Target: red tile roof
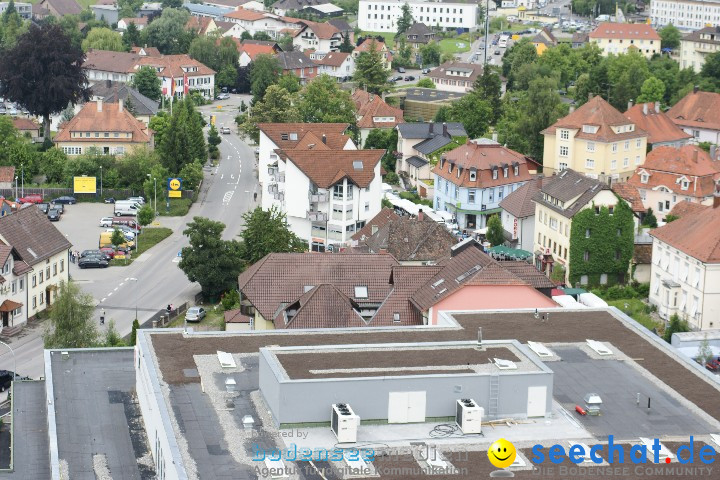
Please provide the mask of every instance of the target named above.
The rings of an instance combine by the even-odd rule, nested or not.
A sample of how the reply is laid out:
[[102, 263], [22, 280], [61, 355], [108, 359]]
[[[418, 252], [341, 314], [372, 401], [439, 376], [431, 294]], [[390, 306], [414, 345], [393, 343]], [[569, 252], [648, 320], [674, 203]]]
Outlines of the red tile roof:
[[240, 42], [236, 38], [235, 40], [238, 46], [238, 50], [241, 54], [243, 52], [247, 53], [251, 60], [255, 60], [256, 56], [262, 54], [273, 55], [276, 53], [274, 49], [271, 45], [255, 44], [251, 44]]
[[186, 30], [195, 30], [199, 35], [203, 35], [207, 33], [207, 30], [213, 20], [212, 18], [208, 17], [203, 17], [191, 16], [185, 26]]
[[621, 23], [603, 22], [597, 26], [595, 30], [589, 34], [589, 38], [616, 39], [651, 40], [661, 41], [659, 34], [649, 25], [644, 23], [629, 24]]
[[[82, 142], [95, 143], [102, 142], [125, 143], [150, 143], [150, 132], [143, 122], [138, 120], [125, 108], [119, 112], [119, 104], [111, 103], [103, 103], [99, 101], [92, 101], [84, 104], [81, 110], [67, 123], [63, 124], [62, 128], [54, 138], [54, 142]], [[107, 138], [101, 136], [96, 138], [93, 133], [89, 136], [75, 137], [71, 136], [72, 132], [110, 132], [111, 136]], [[133, 134], [130, 138], [124, 137], [116, 138], [112, 136], [112, 132], [129, 133]], [[101, 111], [98, 111], [98, 103], [102, 103]]]
[[379, 229], [392, 220], [400, 218], [395, 212], [393, 208], [385, 207], [374, 217], [366, 223], [364, 227], [356, 232], [351, 238], [352, 240], [359, 241], [371, 236], [373, 233], [373, 227], [377, 227]]
[[659, 109], [659, 104], [648, 103], [644, 104], [637, 104], [623, 114], [639, 128], [647, 132], [649, 136], [647, 142], [651, 144], [669, 142], [675, 142], [693, 137], [686, 133], [673, 122], [670, 117]]
[[630, 204], [632, 211], [638, 213], [645, 212], [646, 210], [644, 206], [639, 192], [635, 186], [625, 182], [620, 183], [614, 183], [611, 187], [612, 191]]
[[[611, 142], [647, 136], [646, 132], [636, 126], [633, 131], [615, 133], [611, 127], [630, 125], [631, 121], [601, 97], [596, 96], [571, 113], [560, 119], [551, 126], [541, 132], [543, 134], [554, 134], [558, 128], [579, 130], [574, 138], [593, 140], [604, 142]], [[599, 130], [595, 133], [583, 132], [583, 125], [597, 126]]]
[[236, 309], [232, 310], [224, 311], [224, 319], [225, 323], [251, 323], [251, 317], [246, 315], [242, 314], [240, 309]]
[[34, 120], [27, 118], [20, 117], [16, 117], [12, 120], [15, 128], [20, 131], [27, 131], [32, 130], [37, 131], [40, 127]]
[[693, 202], [685, 200], [679, 202], [668, 212], [668, 216], [682, 217], [696, 213], [700, 211], [705, 210], [712, 208], [711, 206]]
[[367, 327], [366, 323], [358, 312], [359, 306], [336, 286], [329, 284], [320, 284], [312, 288], [297, 300], [278, 312], [274, 319], [275, 329], [334, 328]]
[[5, 183], [14, 182], [15, 172], [15, 166], [0, 166], [0, 182]]
[[331, 39], [335, 35], [340, 34], [340, 31], [334, 26], [328, 23], [322, 23], [305, 20], [300, 21], [308, 27], [319, 39]]
[[[370, 94], [363, 90], [358, 89], [353, 93], [352, 97], [357, 109], [357, 115], [359, 119], [357, 123], [357, 128], [393, 128], [400, 123], [404, 123], [403, 114], [403, 110], [389, 105], [378, 95]], [[386, 122], [374, 121], [379, 117], [393, 117], [395, 120], [391, 122]]]
[[266, 18], [267, 14], [253, 10], [242, 8], [238, 8], [237, 10], [223, 14], [224, 18], [230, 18], [239, 20], [252, 21], [262, 20], [260, 19]]
[[650, 235], [695, 258], [704, 263], [720, 263], [720, 223], [720, 207], [716, 208], [703, 209], [691, 214], [683, 216], [676, 220], [663, 226], [650, 231]]
[[535, 215], [535, 202], [532, 201], [532, 197], [539, 191], [545, 177], [539, 176], [529, 181], [506, 197], [499, 203], [499, 206], [516, 218], [526, 218]]
[[[148, 24], [148, 17], [126, 17], [128, 18], [124, 18], [120, 19], [123, 21], [128, 25], [133, 22], [136, 26], [140, 25], [144, 26]], [[190, 17], [193, 18], [199, 18], [197, 17]]]
[[[189, 77], [204, 75], [212, 75], [216, 73], [215, 71], [201, 63], [193, 59], [188, 54], [181, 54], [179, 55], [165, 55], [158, 57], [141, 57], [137, 63], [137, 68], [148, 65], [158, 69], [158, 76], [169, 78], [172, 77], [179, 78], [185, 75]], [[188, 72], [184, 71], [190, 67], [197, 68], [197, 71]]]
[[715, 93], [700, 91], [689, 93], [669, 110], [667, 114], [677, 125], [691, 127], [695, 127], [713, 130], [720, 130], [720, 93]]
[[336, 67], [340, 67], [345, 60], [350, 56], [350, 53], [338, 52], [329, 52], [321, 59], [313, 59], [313, 62], [317, 65], [322, 65]]
[[375, 167], [385, 153], [385, 150], [295, 150], [276, 150], [281, 157], [293, 163], [320, 188], [328, 188], [346, 178], [351, 182], [361, 188], [367, 187], [375, 177]]
[[331, 149], [340, 150], [344, 148], [350, 137], [344, 134], [350, 125], [346, 123], [262, 123], [257, 126], [279, 149], [288, 150], [295, 148], [308, 131], [314, 133], [317, 138], [321, 138], [325, 135], [327, 144]]

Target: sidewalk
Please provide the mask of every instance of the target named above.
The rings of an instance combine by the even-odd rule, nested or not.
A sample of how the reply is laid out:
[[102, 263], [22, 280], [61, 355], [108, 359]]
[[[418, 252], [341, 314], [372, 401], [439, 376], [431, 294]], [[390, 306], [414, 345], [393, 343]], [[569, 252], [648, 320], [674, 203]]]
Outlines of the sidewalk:
[[[35, 319], [28, 322], [18, 334], [11, 337], [7, 337], [0, 335], [0, 340], [8, 344], [15, 350], [43, 335], [45, 322], [48, 320], [39, 320]], [[10, 353], [6, 350], [0, 353], [0, 358], [4, 355]]]

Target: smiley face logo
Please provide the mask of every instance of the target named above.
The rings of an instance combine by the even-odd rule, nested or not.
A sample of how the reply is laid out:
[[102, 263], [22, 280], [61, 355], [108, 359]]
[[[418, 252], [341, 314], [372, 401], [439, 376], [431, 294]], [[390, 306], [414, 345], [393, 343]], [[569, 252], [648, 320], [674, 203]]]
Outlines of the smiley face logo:
[[513, 444], [502, 438], [493, 443], [488, 451], [488, 457], [491, 464], [498, 468], [507, 468], [513, 463], [516, 457], [516, 450]]

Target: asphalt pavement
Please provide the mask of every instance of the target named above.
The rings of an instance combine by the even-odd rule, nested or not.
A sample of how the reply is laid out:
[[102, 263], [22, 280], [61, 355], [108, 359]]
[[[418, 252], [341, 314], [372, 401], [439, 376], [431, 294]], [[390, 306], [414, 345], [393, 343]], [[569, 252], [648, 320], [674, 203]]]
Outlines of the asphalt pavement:
[[[218, 102], [200, 108], [206, 118], [213, 114], [216, 118], [216, 125], [230, 126], [232, 133], [223, 135], [220, 146], [221, 160], [217, 167], [206, 167], [203, 184], [196, 201], [186, 217], [158, 217], [159, 225], [173, 229], [172, 235], [137, 258], [129, 266], [79, 270], [76, 264], [70, 264], [70, 275], [84, 291], [92, 296], [96, 306], [96, 318], [98, 322], [103, 309], [106, 313], [106, 326], [112, 318], [122, 335], [130, 333], [136, 312], [141, 323], [168, 304], [178, 305], [186, 301], [192, 304], [200, 288], [199, 284], [190, 282], [178, 266], [180, 250], [189, 243], [182, 232], [196, 215], [223, 222], [227, 226], [222, 236], [227, 240], [238, 235], [242, 227], [242, 214], [255, 207], [253, 195], [257, 188], [257, 169], [254, 147], [245, 143], [239, 136], [234, 122], [241, 100], [249, 102], [248, 96], [232, 95], [229, 100]], [[79, 204], [70, 206], [57, 226], [72, 241], [74, 250], [97, 248], [97, 239], [100, 231], [99, 218], [111, 214], [111, 206], [102, 204]], [[44, 324], [37, 323], [27, 326], [20, 335], [8, 340], [15, 354], [18, 374], [38, 378], [44, 375], [42, 335]], [[13, 358], [8, 349], [4, 348], [0, 352], [0, 369], [14, 370]]]

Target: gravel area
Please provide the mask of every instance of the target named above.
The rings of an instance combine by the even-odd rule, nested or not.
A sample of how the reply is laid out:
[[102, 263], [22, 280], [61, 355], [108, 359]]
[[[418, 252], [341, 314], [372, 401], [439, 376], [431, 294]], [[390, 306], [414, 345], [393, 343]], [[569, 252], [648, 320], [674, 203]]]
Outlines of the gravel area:
[[107, 459], [105, 454], [94, 454], [93, 457], [93, 467], [95, 474], [96, 480], [112, 480], [112, 477], [108, 467]]

